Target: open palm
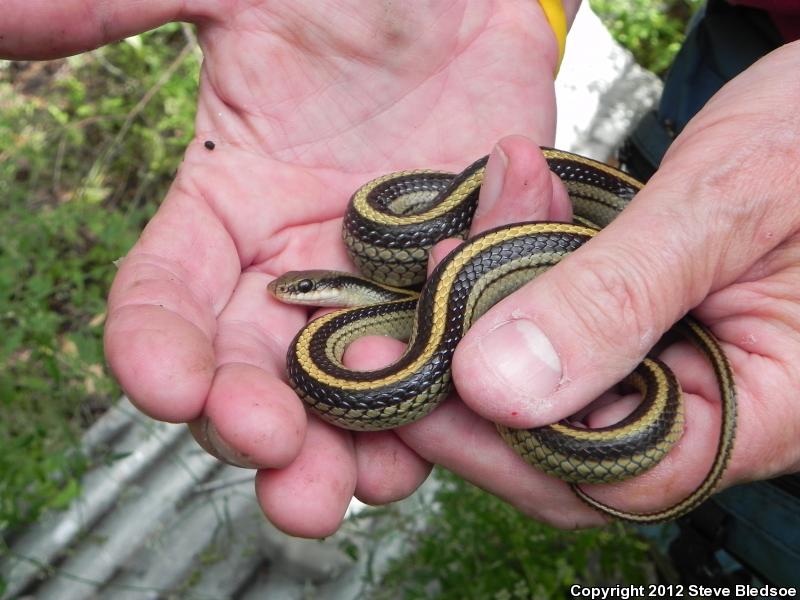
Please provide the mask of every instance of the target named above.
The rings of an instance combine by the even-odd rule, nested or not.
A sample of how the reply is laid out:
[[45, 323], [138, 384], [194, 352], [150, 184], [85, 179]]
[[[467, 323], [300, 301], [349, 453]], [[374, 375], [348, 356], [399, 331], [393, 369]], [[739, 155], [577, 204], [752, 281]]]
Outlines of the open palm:
[[[228, 1], [223, 14], [187, 15], [200, 21], [199, 37], [204, 53], [195, 139], [160, 210], [122, 264], [111, 293], [106, 338], [107, 358], [124, 389], [141, 410], [160, 420], [193, 422], [193, 433], [208, 450], [233, 463], [263, 468], [256, 485], [263, 508], [280, 527], [300, 535], [324, 535], [335, 529], [354, 490], [375, 501], [407, 494], [423, 479], [429, 467], [391, 434], [364, 435], [371, 450], [367, 465], [357, 457], [351, 435], [306, 418], [302, 405], [284, 382], [284, 356], [289, 341], [307, 318], [304, 310], [279, 304], [264, 293], [270, 278], [292, 268], [348, 268], [339, 235], [346, 200], [358, 186], [374, 176], [402, 168], [423, 166], [460, 171], [505, 133], [522, 132], [545, 144], [551, 140], [554, 126], [552, 74], [556, 51], [554, 39], [536, 3], [447, 3], [435, 7], [352, 2], [297, 3]], [[387, 457], [395, 461], [394, 475], [385, 469]]]

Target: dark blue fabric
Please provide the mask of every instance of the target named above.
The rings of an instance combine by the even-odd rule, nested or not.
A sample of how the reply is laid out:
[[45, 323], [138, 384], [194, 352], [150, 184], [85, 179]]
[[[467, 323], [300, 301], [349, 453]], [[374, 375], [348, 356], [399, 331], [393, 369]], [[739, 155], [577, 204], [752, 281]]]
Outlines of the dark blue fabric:
[[693, 17], [684, 43], [666, 77], [664, 89], [658, 109], [645, 116], [633, 132], [620, 153], [620, 160], [634, 176], [647, 181], [658, 166], [671, 142], [687, 123], [724, 84], [782, 43], [781, 37], [764, 11], [747, 7], [730, 5], [721, 0], [712, 0]]
[[660, 121], [670, 123], [675, 133], [679, 133], [688, 122], [723, 85], [781, 44], [780, 36], [765, 13], [748, 7], [730, 5], [722, 0], [712, 0], [695, 15], [691, 23], [684, 43], [668, 73], [659, 108]]
[[715, 496], [713, 500], [728, 515], [727, 528], [722, 544], [726, 551], [752, 568], [764, 579], [776, 585], [800, 587], [800, 498], [787, 489], [770, 482], [757, 482], [728, 489]]

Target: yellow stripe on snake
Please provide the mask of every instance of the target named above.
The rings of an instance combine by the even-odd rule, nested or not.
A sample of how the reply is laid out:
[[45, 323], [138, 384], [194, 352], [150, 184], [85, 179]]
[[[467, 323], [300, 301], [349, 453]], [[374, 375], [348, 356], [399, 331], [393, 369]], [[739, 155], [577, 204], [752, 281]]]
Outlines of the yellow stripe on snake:
[[[472, 323], [496, 303], [591, 239], [623, 210], [644, 185], [618, 169], [568, 152], [542, 148], [548, 167], [562, 179], [573, 205], [574, 223], [538, 222], [512, 224], [481, 233], [451, 252], [425, 281], [427, 255], [433, 245], [444, 238], [467, 236], [488, 159], [484, 157], [458, 175], [422, 170], [396, 172], [368, 182], [353, 194], [344, 218], [344, 241], [352, 258], [364, 277], [339, 272], [305, 271], [287, 273], [270, 284], [269, 290], [282, 301], [321, 306], [350, 306], [311, 321], [294, 339], [287, 354], [287, 372], [292, 387], [314, 412], [327, 421], [350, 430], [385, 430], [415, 421], [431, 412], [451, 392], [451, 362], [456, 346]], [[525, 461], [569, 483], [581, 499], [602, 512], [621, 519], [644, 523], [671, 520], [689, 512], [712, 494], [729, 462], [736, 431], [736, 392], [731, 368], [717, 341], [707, 328], [687, 315], [674, 328], [707, 356], [718, 378], [722, 409], [722, 425], [715, 459], [703, 483], [686, 498], [666, 509], [650, 513], [633, 513], [615, 509], [588, 496], [577, 484], [618, 482], [635, 476], [657, 464], [682, 435], [684, 418], [682, 392], [672, 371], [654, 356], [648, 356], [623, 382], [641, 392], [642, 403], [620, 423], [599, 429], [586, 429], [566, 421], [540, 428], [520, 430], [497, 425], [500, 435]], [[408, 341], [406, 352], [392, 365], [373, 371], [356, 371], [343, 366], [342, 355], [353, 340], [368, 335], [386, 335]], [[424, 283], [419, 295], [401, 288]]]

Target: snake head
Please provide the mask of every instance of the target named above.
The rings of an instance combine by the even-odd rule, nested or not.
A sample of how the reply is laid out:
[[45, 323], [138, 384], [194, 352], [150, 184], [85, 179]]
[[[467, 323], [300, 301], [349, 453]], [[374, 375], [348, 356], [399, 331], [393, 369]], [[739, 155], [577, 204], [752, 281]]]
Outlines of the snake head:
[[342, 299], [342, 289], [345, 281], [354, 276], [350, 274], [338, 271], [322, 270], [304, 270], [287, 272], [270, 282], [267, 287], [268, 291], [279, 300], [285, 303], [315, 306], [340, 307], [346, 305]]
[[357, 275], [340, 271], [322, 270], [304, 270], [285, 273], [268, 284], [268, 291], [279, 300], [286, 303], [320, 307], [356, 307], [397, 300], [416, 299], [417, 294], [411, 291], [379, 284]]

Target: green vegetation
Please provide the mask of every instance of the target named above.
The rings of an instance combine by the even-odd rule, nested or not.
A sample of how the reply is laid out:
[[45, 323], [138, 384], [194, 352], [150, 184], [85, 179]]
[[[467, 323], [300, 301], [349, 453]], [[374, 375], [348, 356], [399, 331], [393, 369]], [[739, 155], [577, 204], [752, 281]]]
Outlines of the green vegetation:
[[64, 506], [78, 490], [77, 480], [86, 459], [75, 449], [81, 430], [120, 393], [104, 366], [102, 343], [105, 301], [115, 268], [112, 262], [126, 253], [163, 196], [192, 132], [199, 58], [191, 30], [176, 24], [70, 59], [39, 63], [0, 63], [0, 332], [0, 532], [34, 519], [43, 508]]
[[[474, 598], [504, 600], [520, 598], [570, 598], [569, 587], [577, 583], [587, 586], [609, 585], [624, 582], [631, 585], [646, 584], [651, 575], [647, 569], [648, 545], [619, 525], [602, 529], [572, 532], [557, 530], [528, 518], [500, 500], [441, 469], [437, 473], [442, 486], [436, 493], [432, 505], [421, 509], [434, 517], [426, 520], [423, 530], [418, 528], [418, 519], [408, 519], [400, 524], [400, 534], [409, 552], [391, 563], [387, 572], [373, 588], [370, 596], [376, 600], [391, 598], [423, 599], [434, 597], [444, 599]], [[398, 534], [394, 531], [385, 533], [388, 539]]]
[[639, 64], [659, 75], [664, 74], [681, 45], [689, 18], [703, 5], [703, 0], [589, 0], [590, 6], [603, 22], [616, 41], [630, 50]]

